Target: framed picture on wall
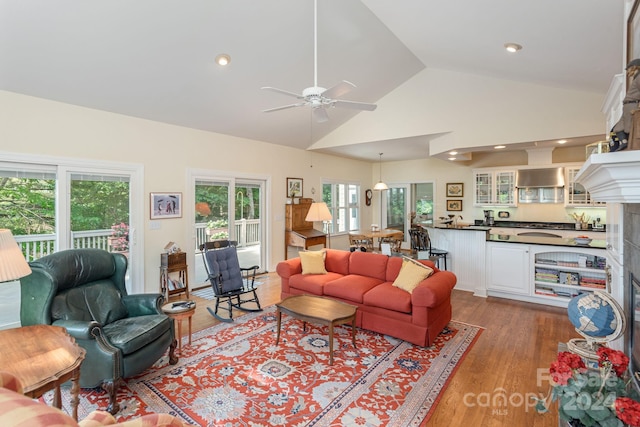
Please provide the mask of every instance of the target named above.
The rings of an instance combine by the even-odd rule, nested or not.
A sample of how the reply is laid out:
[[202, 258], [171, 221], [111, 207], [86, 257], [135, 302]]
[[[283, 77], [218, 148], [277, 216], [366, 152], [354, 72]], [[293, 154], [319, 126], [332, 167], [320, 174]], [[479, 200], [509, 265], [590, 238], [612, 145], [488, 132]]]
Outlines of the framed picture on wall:
[[178, 218], [182, 217], [182, 193], [150, 193], [150, 219], [157, 219]]
[[446, 205], [447, 211], [462, 211], [462, 200], [446, 200]]
[[287, 186], [287, 198], [299, 198], [303, 196], [303, 179], [299, 178], [286, 178]]
[[446, 197], [463, 197], [463, 183], [447, 183], [446, 186]]

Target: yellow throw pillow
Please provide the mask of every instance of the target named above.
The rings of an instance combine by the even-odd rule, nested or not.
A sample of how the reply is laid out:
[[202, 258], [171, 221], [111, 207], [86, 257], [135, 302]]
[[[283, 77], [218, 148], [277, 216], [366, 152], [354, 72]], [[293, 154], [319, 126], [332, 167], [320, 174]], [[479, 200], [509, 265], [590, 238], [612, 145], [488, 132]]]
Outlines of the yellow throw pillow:
[[427, 266], [417, 263], [412, 260], [407, 260], [403, 260], [401, 269], [397, 277], [393, 283], [393, 286], [397, 287], [411, 293], [420, 282], [430, 276], [433, 272], [433, 270]]
[[303, 251], [299, 253], [301, 260], [302, 270], [302, 274], [327, 274], [325, 267], [325, 251]]

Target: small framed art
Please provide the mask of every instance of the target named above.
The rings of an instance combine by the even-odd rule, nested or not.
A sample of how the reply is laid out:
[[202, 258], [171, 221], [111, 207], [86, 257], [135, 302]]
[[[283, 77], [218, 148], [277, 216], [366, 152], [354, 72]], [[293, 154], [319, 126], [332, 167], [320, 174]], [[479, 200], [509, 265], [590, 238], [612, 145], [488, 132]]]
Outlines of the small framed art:
[[446, 200], [446, 205], [447, 211], [462, 211], [462, 200]]
[[298, 198], [302, 197], [303, 193], [303, 178], [286, 178], [287, 186], [287, 198]]
[[178, 218], [182, 217], [182, 193], [150, 193], [150, 219], [157, 219]]
[[463, 188], [464, 184], [462, 183], [447, 183], [446, 186], [446, 197], [463, 197]]

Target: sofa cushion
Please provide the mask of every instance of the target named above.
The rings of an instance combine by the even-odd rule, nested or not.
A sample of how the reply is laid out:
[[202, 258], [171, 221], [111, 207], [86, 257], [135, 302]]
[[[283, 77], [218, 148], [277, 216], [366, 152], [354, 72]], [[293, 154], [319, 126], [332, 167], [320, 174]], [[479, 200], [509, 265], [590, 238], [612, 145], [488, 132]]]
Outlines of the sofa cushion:
[[324, 293], [325, 295], [339, 298], [358, 303], [362, 303], [364, 294], [383, 282], [382, 280], [376, 278], [360, 275], [351, 274], [326, 283], [324, 286]]
[[290, 277], [289, 282], [289, 289], [297, 289], [313, 295], [324, 295], [323, 288], [326, 283], [343, 277], [343, 275], [329, 271], [327, 274], [321, 275], [307, 275], [297, 274]]
[[433, 274], [433, 269], [421, 264], [405, 259], [402, 264], [401, 269], [397, 277], [393, 282], [393, 286], [401, 289], [411, 294], [421, 281]]
[[362, 276], [366, 276], [379, 279], [379, 283], [386, 281], [386, 276], [387, 262], [389, 258], [387, 255], [377, 254], [366, 252], [355, 251], [355, 252], [350, 253], [349, 274], [353, 274]]
[[172, 320], [166, 315], [145, 315], [131, 318], [124, 318], [104, 326], [103, 330], [109, 341], [115, 346], [122, 350], [124, 355], [130, 354], [138, 350], [155, 341], [171, 328], [171, 324]]
[[301, 251], [299, 254], [301, 260], [302, 270], [302, 275], [313, 274], [325, 274], [328, 272], [325, 268], [325, 251]]
[[326, 251], [325, 268], [330, 272], [334, 272], [343, 275], [349, 274], [349, 267], [350, 257], [351, 253], [348, 251], [331, 249], [327, 249]]
[[385, 282], [375, 287], [366, 293], [364, 295], [363, 302], [366, 306], [377, 307], [399, 312], [410, 314], [412, 311], [412, 307], [411, 294], [397, 287], [393, 286], [391, 282]]

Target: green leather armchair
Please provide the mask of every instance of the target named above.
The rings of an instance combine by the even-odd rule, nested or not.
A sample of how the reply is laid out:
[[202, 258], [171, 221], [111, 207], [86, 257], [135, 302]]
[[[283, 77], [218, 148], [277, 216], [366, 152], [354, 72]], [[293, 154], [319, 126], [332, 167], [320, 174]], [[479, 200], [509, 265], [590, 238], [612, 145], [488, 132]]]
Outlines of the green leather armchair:
[[109, 395], [109, 412], [114, 414], [120, 409], [116, 400], [117, 390], [123, 379], [139, 374], [160, 359], [169, 347], [169, 362], [174, 365], [178, 360], [175, 354], [176, 342], [173, 321], [160, 310], [164, 299], [160, 293], [128, 295], [125, 285], [125, 277], [128, 259], [123, 255], [98, 249], [72, 249], [57, 252], [29, 263], [33, 273], [21, 279], [21, 302], [20, 315], [22, 325], [51, 324], [65, 327], [70, 335], [86, 350], [86, 357], [81, 366], [80, 386], [84, 388], [102, 387]]

